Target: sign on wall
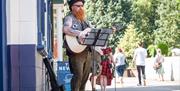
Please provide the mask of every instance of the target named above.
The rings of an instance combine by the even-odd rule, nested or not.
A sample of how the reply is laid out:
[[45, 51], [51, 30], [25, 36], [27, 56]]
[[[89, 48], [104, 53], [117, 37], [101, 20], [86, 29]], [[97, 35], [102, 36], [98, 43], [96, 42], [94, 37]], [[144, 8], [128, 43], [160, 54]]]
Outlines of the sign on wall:
[[71, 74], [69, 66], [69, 63], [68, 62], [58, 61], [57, 77], [58, 82], [62, 84], [59, 85], [63, 84], [65, 86], [65, 90], [67, 91], [71, 91], [70, 82], [73, 75], [74, 74]]

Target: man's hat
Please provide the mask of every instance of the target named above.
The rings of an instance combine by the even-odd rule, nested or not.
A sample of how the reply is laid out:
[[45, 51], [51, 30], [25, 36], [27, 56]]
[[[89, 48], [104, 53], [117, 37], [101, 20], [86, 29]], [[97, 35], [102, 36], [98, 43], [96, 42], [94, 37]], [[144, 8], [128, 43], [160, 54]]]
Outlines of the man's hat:
[[79, 1], [81, 1], [84, 5], [85, 1], [83, 0], [68, 0], [69, 9], [71, 10], [71, 6], [75, 3]]

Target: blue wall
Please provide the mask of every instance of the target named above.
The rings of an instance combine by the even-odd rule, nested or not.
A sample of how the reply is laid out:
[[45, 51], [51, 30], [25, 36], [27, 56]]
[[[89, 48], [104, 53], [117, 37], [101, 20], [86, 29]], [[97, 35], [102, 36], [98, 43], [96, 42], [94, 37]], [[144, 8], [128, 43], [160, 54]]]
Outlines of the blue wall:
[[[2, 62], [2, 53], [3, 55], [2, 48], [3, 50], [2, 46], [3, 42], [2, 44], [2, 32], [4, 31], [0, 31], [0, 38], [1, 36], [0, 40], [0, 44], [1, 42], [0, 47], [0, 91], [4, 91], [2, 90], [3, 86], [3, 79], [2, 81], [3, 77], [3, 73]], [[2, 30], [2, 18], [1, 16], [0, 19], [0, 30]], [[2, 16], [2, 9], [0, 8], [0, 15]], [[0, 1], [0, 6], [1, 8], [2, 6], [2, 1]]]
[[6, 3], [5, 5], [5, 0], [1, 0], [0, 3], [0, 17], [1, 15], [0, 20], [0, 91], [8, 90], [6, 89], [7, 83], [7, 79], [5, 79], [7, 76], [5, 70], [6, 72], [6, 66], [8, 66], [4, 63], [8, 62], [6, 60], [6, 23], [5, 19], [7, 18], [5, 16], [6, 12], [5, 7]]
[[36, 68], [35, 59], [35, 45], [31, 44], [28, 44], [24, 45], [8, 45], [8, 52], [9, 58], [8, 56], [9, 65], [10, 69], [9, 70], [10, 79], [11, 79], [9, 83], [12, 83], [8, 85], [10, 89], [8, 90], [13, 91], [36, 91], [36, 71], [35, 66]]

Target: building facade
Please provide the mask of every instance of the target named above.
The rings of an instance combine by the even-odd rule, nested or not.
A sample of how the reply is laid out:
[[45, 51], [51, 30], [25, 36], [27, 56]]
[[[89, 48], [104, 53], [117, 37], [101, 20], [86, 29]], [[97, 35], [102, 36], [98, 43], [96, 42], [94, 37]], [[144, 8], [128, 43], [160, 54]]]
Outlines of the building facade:
[[51, 88], [49, 84], [50, 84], [47, 73], [47, 70], [43, 62], [43, 57], [40, 52], [43, 50], [48, 53], [48, 58], [53, 58], [53, 41], [54, 37], [53, 22], [53, 15], [52, 17], [53, 9], [53, 0], [1, 0], [0, 2], [1, 8], [0, 13], [2, 17], [0, 17], [1, 24], [0, 25], [1, 30], [0, 33], [0, 44], [1, 42], [0, 49], [0, 91], [49, 91]]

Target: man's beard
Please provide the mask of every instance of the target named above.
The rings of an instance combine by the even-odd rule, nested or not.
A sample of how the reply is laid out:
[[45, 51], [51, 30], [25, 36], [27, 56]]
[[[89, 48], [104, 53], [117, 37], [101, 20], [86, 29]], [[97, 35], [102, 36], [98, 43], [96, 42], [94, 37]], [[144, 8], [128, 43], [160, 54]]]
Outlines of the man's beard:
[[74, 13], [76, 18], [81, 21], [84, 21], [85, 19], [85, 13], [83, 9], [81, 7], [79, 10]]

